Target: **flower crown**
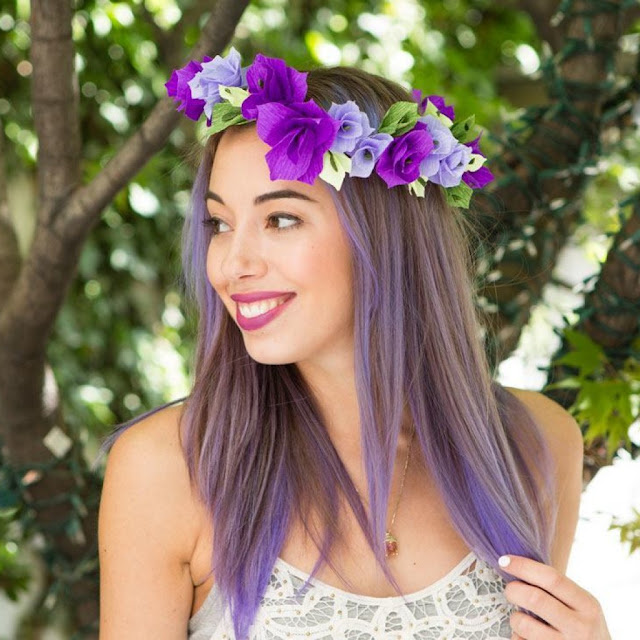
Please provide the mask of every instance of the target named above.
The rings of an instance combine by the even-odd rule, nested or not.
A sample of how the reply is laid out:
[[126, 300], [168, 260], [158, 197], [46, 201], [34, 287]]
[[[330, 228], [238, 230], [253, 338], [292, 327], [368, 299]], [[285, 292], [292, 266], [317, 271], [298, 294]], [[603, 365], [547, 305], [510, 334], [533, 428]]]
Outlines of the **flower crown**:
[[271, 147], [266, 157], [271, 179], [296, 180], [312, 184], [318, 176], [339, 190], [346, 175], [365, 178], [376, 172], [391, 188], [405, 183], [416, 196], [424, 197], [426, 183], [430, 181], [443, 186], [448, 203], [467, 209], [473, 189], [481, 188], [494, 178], [484, 165], [485, 158], [479, 151], [480, 136], [473, 138], [474, 115], [461, 122], [454, 122], [454, 110], [440, 95], [423, 96], [420, 90], [412, 90], [414, 102], [398, 101], [389, 108], [377, 129], [371, 126], [367, 115], [352, 101], [331, 105], [327, 112], [312, 100], [306, 100], [308, 75], [289, 66], [281, 59], [257, 55], [252, 65], [242, 68], [240, 54], [232, 47], [226, 57], [205, 57], [202, 62], [192, 61], [181, 69], [174, 71], [165, 86], [187, 117], [197, 121], [204, 111], [212, 134], [230, 126], [255, 121], [259, 137]]

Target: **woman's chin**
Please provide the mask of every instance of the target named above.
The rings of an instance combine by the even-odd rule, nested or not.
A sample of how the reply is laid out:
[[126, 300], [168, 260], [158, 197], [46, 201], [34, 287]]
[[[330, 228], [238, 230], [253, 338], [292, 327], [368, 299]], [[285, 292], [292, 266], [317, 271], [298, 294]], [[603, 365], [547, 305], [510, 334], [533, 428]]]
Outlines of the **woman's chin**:
[[270, 365], [280, 365], [291, 364], [297, 361], [297, 358], [292, 355], [288, 349], [283, 346], [279, 349], [277, 345], [270, 349], [268, 348], [263, 348], [259, 349], [253, 348], [245, 342], [245, 345], [248, 355], [255, 361], [261, 364]]

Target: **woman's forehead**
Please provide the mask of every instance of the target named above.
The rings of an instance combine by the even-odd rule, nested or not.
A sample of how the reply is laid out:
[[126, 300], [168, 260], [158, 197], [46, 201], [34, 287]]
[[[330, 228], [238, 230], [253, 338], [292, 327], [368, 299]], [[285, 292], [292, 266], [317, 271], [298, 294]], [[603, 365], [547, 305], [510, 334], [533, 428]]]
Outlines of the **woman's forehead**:
[[209, 184], [209, 189], [223, 198], [241, 195], [252, 199], [269, 192], [290, 190], [298, 192], [317, 202], [328, 204], [333, 202], [326, 184], [319, 177], [312, 185], [296, 180], [271, 180], [269, 167], [265, 157], [271, 148], [258, 137], [255, 126], [243, 126], [229, 128], [222, 136], [217, 146], [213, 161]]

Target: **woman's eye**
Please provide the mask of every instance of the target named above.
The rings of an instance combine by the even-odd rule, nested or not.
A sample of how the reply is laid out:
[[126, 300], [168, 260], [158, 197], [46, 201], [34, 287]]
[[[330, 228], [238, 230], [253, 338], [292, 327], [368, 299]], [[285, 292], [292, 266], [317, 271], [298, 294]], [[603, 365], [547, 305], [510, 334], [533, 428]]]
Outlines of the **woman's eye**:
[[220, 232], [219, 228], [219, 224], [226, 224], [218, 218], [211, 216], [207, 216], [202, 220], [202, 224], [210, 228], [211, 235], [218, 235]]
[[280, 226], [276, 227], [277, 231], [290, 229], [299, 225], [301, 221], [295, 216], [287, 214], [276, 214], [269, 216], [268, 221], [270, 222], [273, 220], [286, 220], [291, 223], [284, 226]]
[[[267, 219], [267, 227], [276, 231], [284, 231], [299, 226], [301, 220], [295, 216], [288, 214], [272, 214]], [[207, 216], [202, 221], [203, 225], [210, 227], [211, 235], [216, 236], [225, 231], [220, 229], [220, 225], [226, 225], [226, 223], [217, 217]], [[281, 225], [276, 221], [282, 221], [283, 220], [288, 221], [289, 224]], [[271, 223], [276, 220], [275, 226]]]

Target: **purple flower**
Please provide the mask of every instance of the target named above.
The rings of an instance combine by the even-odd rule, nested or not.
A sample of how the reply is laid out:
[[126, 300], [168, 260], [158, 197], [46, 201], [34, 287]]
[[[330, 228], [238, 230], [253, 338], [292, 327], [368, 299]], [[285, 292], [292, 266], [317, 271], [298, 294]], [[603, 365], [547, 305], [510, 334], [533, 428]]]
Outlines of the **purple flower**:
[[270, 58], [258, 53], [253, 63], [247, 70], [246, 77], [250, 94], [242, 104], [242, 114], [247, 120], [257, 119], [257, 106], [271, 102], [294, 103], [300, 103], [305, 100], [307, 91], [306, 72], [300, 72], [293, 68], [286, 65], [283, 60], [276, 58]]
[[371, 136], [359, 140], [351, 156], [352, 163], [349, 175], [352, 177], [358, 177], [365, 178], [370, 176], [376, 162], [386, 147], [390, 144], [393, 139], [391, 135], [384, 133], [378, 133]]
[[428, 96], [429, 101], [436, 106], [439, 111], [453, 121], [455, 119], [455, 115], [453, 106], [447, 106], [443, 97], [436, 94]]
[[422, 91], [419, 89], [412, 89], [412, 94], [414, 101], [418, 103], [418, 111], [419, 115], [423, 114], [426, 108], [428, 100], [428, 97], [422, 97]]
[[[202, 114], [205, 104], [204, 100], [193, 98], [189, 83], [196, 74], [200, 72], [202, 68], [202, 64], [196, 61], [190, 61], [185, 67], [173, 71], [168, 82], [165, 85], [168, 95], [174, 98], [178, 105], [177, 111], [184, 111], [185, 115], [196, 122]], [[203, 61], [206, 63], [212, 59], [206, 55]]]
[[440, 160], [439, 166], [437, 172], [429, 177], [431, 181], [444, 187], [450, 187], [458, 185], [460, 182], [471, 155], [471, 149], [467, 146], [461, 143], [457, 143], [452, 152]]
[[434, 94], [423, 97], [422, 91], [418, 89], [413, 89], [412, 92], [413, 99], [418, 103], [418, 110], [420, 115], [424, 114], [428, 102], [430, 102], [443, 114], [453, 121], [455, 118], [454, 109], [451, 105], [447, 106], [443, 97]]
[[420, 174], [420, 163], [433, 148], [433, 141], [424, 123], [418, 121], [412, 130], [395, 138], [383, 151], [376, 166], [376, 171], [385, 181], [390, 188], [399, 184], [407, 184], [416, 180]]
[[494, 179], [492, 172], [486, 167], [482, 166], [477, 170], [473, 172], [464, 172], [461, 179], [469, 186], [474, 189], [479, 189], [483, 187]]
[[429, 132], [432, 137], [434, 145], [433, 149], [423, 161], [420, 166], [420, 175], [429, 179], [438, 172], [441, 160], [451, 154], [458, 142], [451, 132], [449, 128], [441, 122], [434, 116], [428, 115], [423, 117], [419, 120], [425, 123]]
[[[474, 189], [482, 188], [494, 179], [494, 176], [490, 170], [484, 166], [483, 166], [473, 172], [467, 171], [462, 176], [463, 181], [469, 186]], [[480, 150], [479, 143], [482, 133], [478, 137], [472, 141], [465, 143], [471, 150], [473, 154], [478, 154], [483, 155]]]
[[335, 139], [340, 123], [332, 117], [312, 100], [285, 105], [278, 102], [269, 102], [257, 106], [257, 133], [262, 140], [272, 147], [266, 155], [266, 160], [269, 167], [271, 180], [298, 180], [309, 184], [313, 183], [322, 170], [324, 153], [330, 149]]
[[243, 78], [240, 55], [236, 49], [232, 47], [226, 57], [217, 56], [203, 63], [201, 71], [194, 76], [189, 82], [192, 98], [204, 100], [204, 111], [210, 123], [213, 106], [222, 101], [219, 92], [219, 86], [241, 87], [243, 83]]
[[353, 100], [342, 104], [332, 104], [328, 111], [329, 115], [340, 122], [340, 127], [333, 145], [331, 151], [338, 153], [352, 152], [359, 141], [374, 132], [374, 128], [370, 126], [367, 114], [361, 111], [357, 104]]

